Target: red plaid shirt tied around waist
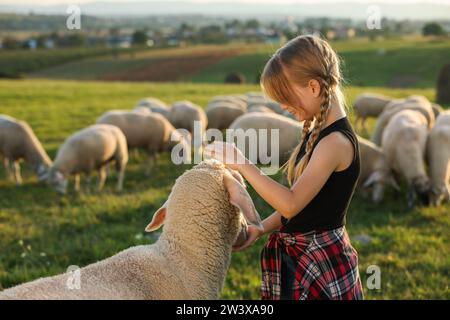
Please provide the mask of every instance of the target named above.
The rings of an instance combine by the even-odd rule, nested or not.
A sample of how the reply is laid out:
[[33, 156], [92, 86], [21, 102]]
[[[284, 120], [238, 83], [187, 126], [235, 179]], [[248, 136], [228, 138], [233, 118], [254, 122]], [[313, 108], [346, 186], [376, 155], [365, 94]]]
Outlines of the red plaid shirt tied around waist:
[[292, 259], [294, 268], [293, 277], [284, 280], [290, 282], [282, 285], [289, 288], [289, 298], [297, 300], [324, 299], [363, 299], [363, 293], [358, 270], [358, 258], [356, 250], [352, 248], [345, 226], [331, 230], [318, 232], [314, 231], [306, 233], [283, 233], [283, 227], [279, 230], [272, 233], [261, 253], [262, 282], [261, 291], [262, 300], [278, 300], [282, 298], [281, 268], [286, 266], [282, 261], [282, 256]]

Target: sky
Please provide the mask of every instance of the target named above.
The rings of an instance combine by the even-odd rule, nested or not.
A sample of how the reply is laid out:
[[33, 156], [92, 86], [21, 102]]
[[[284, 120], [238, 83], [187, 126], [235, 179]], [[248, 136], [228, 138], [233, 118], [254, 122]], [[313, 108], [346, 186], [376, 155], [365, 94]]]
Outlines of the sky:
[[[413, 3], [418, 3], [416, 2], [425, 3], [430, 2], [428, 3], [446, 4], [450, 5], [450, 0], [188, 0], [191, 1], [202, 2], [206, 3], [223, 2], [235, 2], [250, 3], [254, 2], [261, 3], [263, 2], [268, 3], [301, 3], [334, 2], [348, 2], [371, 3]], [[67, 4], [79, 4], [91, 2], [120, 2], [124, 3], [130, 0], [39, 0], [39, 4], [44, 5]], [[17, 5], [22, 5], [31, 4], [36, 5], [36, 1], [30, 0], [0, 0], [0, 4]], [[161, 0], [132, 0], [134, 2], [146, 2], [159, 1]], [[165, 0], [168, 1], [181, 1], [179, 0]]]

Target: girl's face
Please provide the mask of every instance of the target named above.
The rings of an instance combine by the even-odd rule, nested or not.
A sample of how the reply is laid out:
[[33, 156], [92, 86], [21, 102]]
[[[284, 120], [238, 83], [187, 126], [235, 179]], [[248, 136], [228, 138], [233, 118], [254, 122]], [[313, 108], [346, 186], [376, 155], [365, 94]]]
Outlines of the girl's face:
[[293, 87], [295, 94], [294, 100], [291, 105], [287, 105], [281, 104], [282, 108], [293, 114], [298, 121], [308, 120], [312, 120], [320, 111], [320, 107], [322, 98], [320, 96], [320, 85], [318, 81], [313, 79], [308, 82], [306, 88], [294, 83]]

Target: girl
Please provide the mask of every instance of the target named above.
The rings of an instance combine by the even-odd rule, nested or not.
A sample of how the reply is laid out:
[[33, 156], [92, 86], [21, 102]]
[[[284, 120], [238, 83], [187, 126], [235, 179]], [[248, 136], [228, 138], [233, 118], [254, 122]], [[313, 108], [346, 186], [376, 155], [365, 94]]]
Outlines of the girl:
[[341, 74], [338, 56], [326, 41], [314, 36], [298, 36], [276, 51], [265, 66], [261, 79], [261, 86], [266, 95], [278, 102], [300, 121], [304, 121], [301, 142], [293, 151], [288, 161], [284, 166], [290, 188], [285, 187], [265, 175], [253, 164], [231, 143], [215, 142], [205, 147], [205, 155], [223, 161], [230, 169], [238, 170], [264, 200], [277, 211], [263, 221], [263, 228], [249, 226], [247, 241], [238, 250], [248, 247], [264, 234], [272, 232], [261, 254], [262, 280], [261, 293], [262, 299], [362, 299], [363, 295], [358, 270], [358, 259], [356, 250], [351, 246], [345, 226], [347, 210], [360, 174], [360, 153], [357, 139], [345, 111], [343, 96], [340, 88]]

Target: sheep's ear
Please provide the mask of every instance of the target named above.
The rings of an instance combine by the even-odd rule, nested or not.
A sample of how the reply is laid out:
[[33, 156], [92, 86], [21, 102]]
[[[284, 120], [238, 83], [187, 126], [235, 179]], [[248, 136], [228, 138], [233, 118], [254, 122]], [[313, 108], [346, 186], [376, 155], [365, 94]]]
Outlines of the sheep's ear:
[[166, 217], [167, 209], [167, 201], [166, 201], [161, 208], [158, 209], [154, 214], [151, 222], [149, 223], [145, 229], [146, 232], [151, 232], [156, 230], [161, 227], [164, 223]]
[[380, 177], [381, 173], [378, 171], [374, 171], [366, 180], [363, 185], [364, 188], [370, 187], [373, 184], [380, 179]]
[[229, 194], [230, 198], [230, 203], [238, 208], [242, 212], [248, 223], [262, 227], [261, 219], [256, 209], [250, 196], [244, 186], [235, 178], [230, 174], [224, 174], [223, 178], [223, 182], [225, 187]]

